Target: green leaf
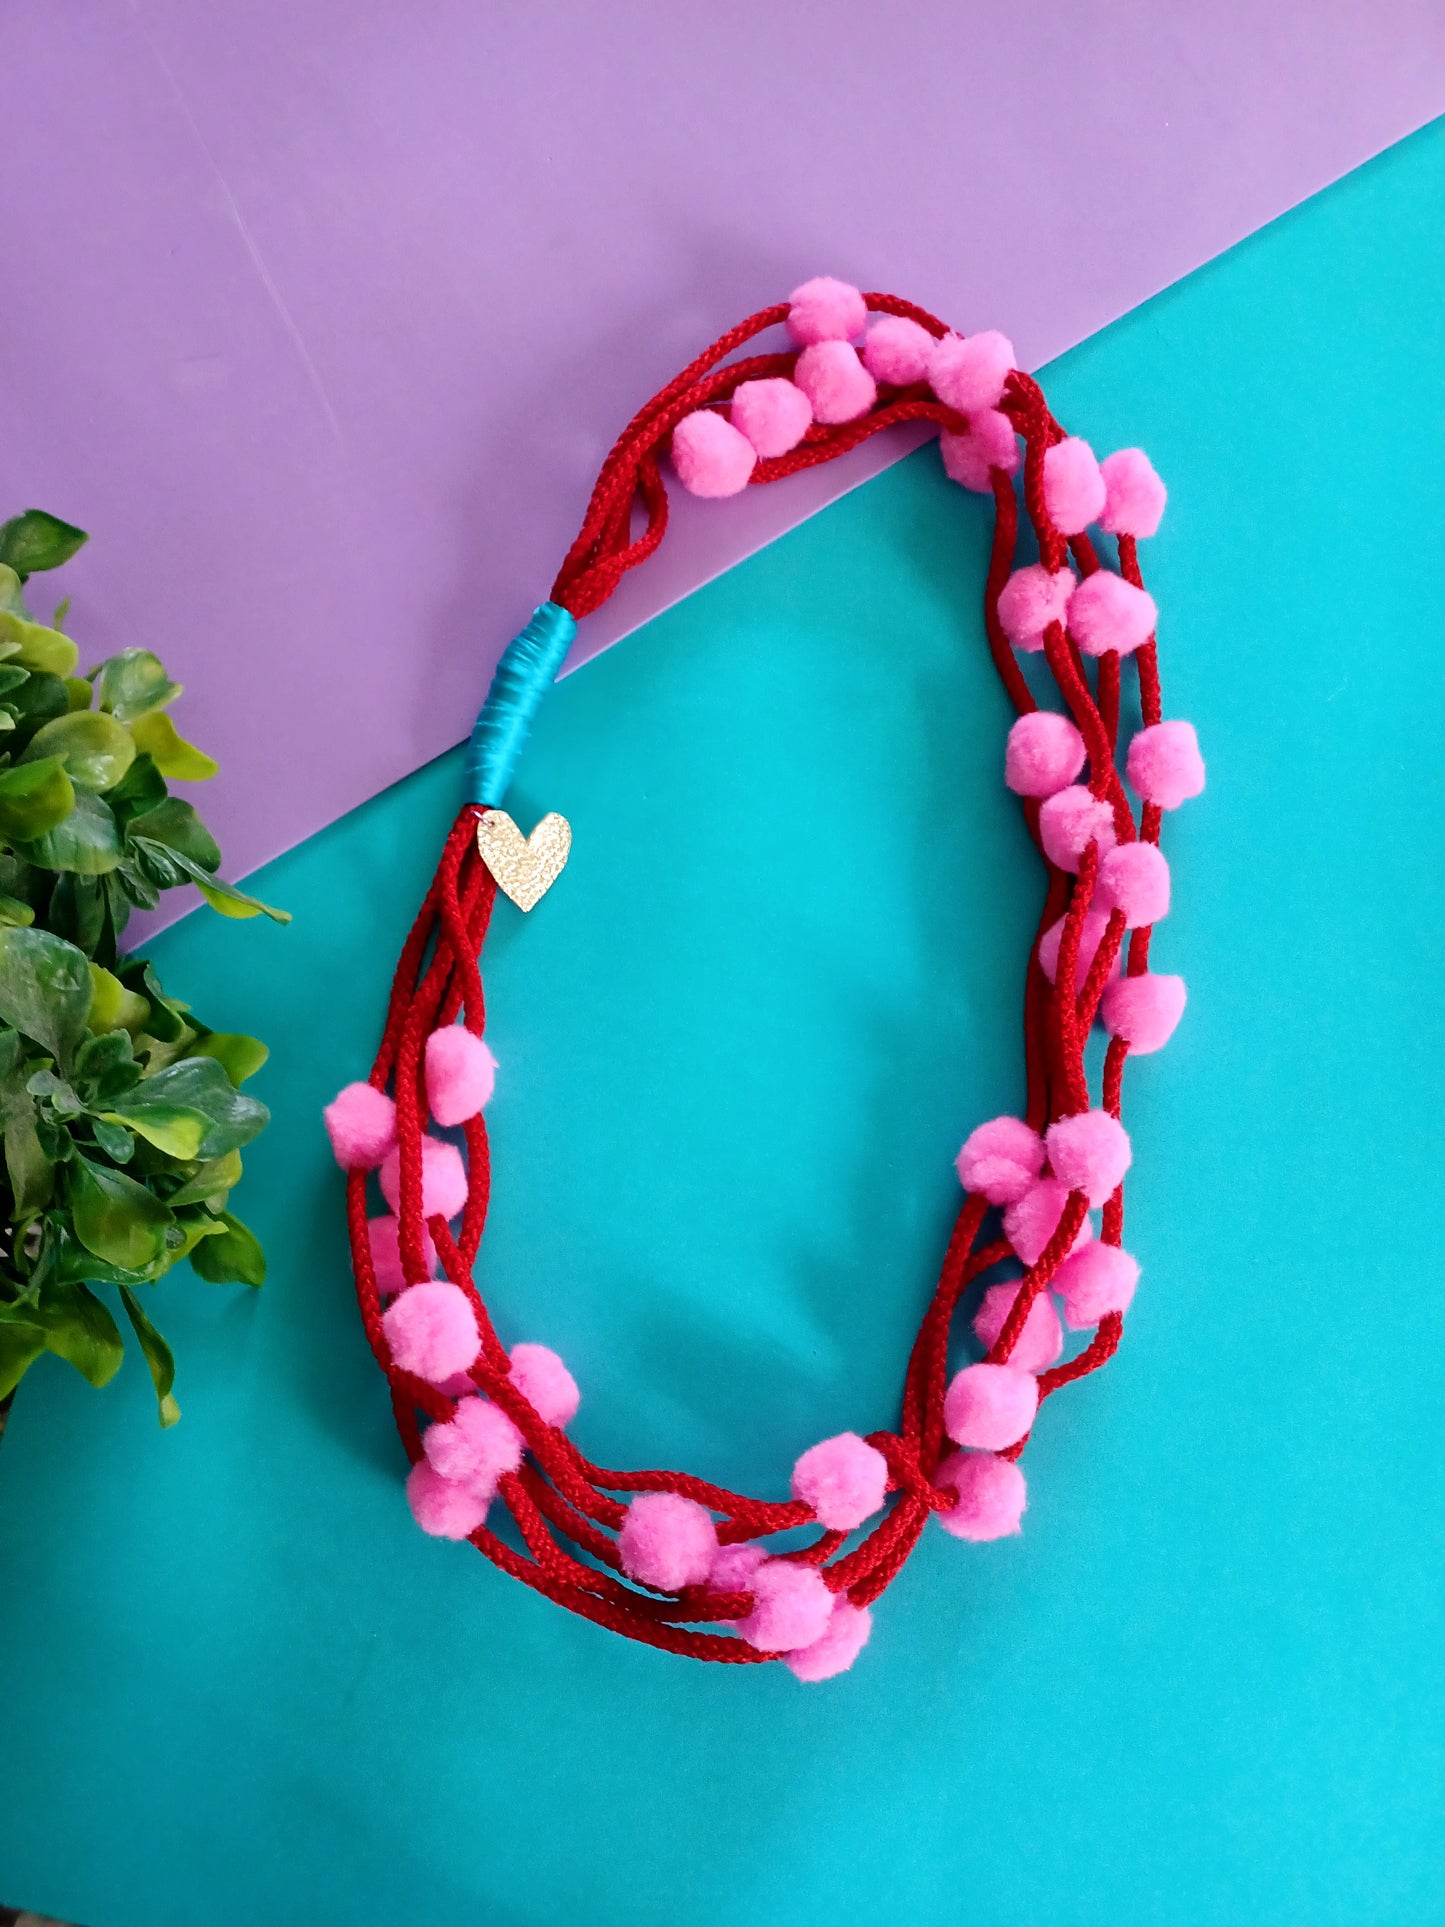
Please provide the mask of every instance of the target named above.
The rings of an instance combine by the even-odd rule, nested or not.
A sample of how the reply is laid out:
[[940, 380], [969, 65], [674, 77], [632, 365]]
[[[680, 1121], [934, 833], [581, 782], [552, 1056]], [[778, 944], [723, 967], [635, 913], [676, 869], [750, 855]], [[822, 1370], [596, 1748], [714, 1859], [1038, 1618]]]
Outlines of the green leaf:
[[[127, 1099], [125, 1114], [110, 1109], [102, 1114], [107, 1122], [126, 1122], [135, 1133], [169, 1157], [189, 1162], [198, 1156], [205, 1129], [204, 1122], [192, 1112], [142, 1104], [140, 1116], [131, 1115], [132, 1099]], [[146, 1079], [135, 1090], [143, 1090]]]
[[130, 990], [109, 970], [92, 962], [88, 966], [92, 985], [92, 1001], [88, 1019], [88, 1028], [99, 1035], [120, 1028], [134, 1035], [143, 1029], [150, 1015], [150, 1005], [147, 999]]
[[142, 1185], [122, 1173], [77, 1155], [69, 1167], [68, 1190], [76, 1236], [89, 1252], [111, 1264], [129, 1270], [143, 1269], [167, 1252], [167, 1230], [175, 1224], [173, 1212]]
[[48, 673], [58, 678], [71, 677], [78, 663], [78, 651], [74, 641], [62, 632], [34, 622], [9, 610], [0, 609], [0, 645], [11, 645], [4, 649], [4, 654], [26, 668]]
[[146, 1028], [150, 1035], [164, 1042], [174, 1042], [182, 1036], [187, 1027], [185, 1020], [187, 1006], [166, 996], [148, 960], [131, 957], [119, 967], [118, 974], [126, 987], [146, 997], [152, 1006]]
[[43, 1066], [29, 1076], [25, 1088], [29, 1094], [48, 1101], [57, 1116], [67, 1119], [80, 1115], [86, 1108], [72, 1085], [48, 1066]]
[[71, 1364], [91, 1385], [98, 1388], [108, 1383], [120, 1366], [124, 1353], [122, 1337], [110, 1312], [82, 1282], [69, 1282], [53, 1276], [43, 1289], [38, 1305], [29, 1307], [27, 1315], [43, 1329], [47, 1350]]
[[0, 1399], [7, 1397], [15, 1388], [28, 1368], [45, 1351], [45, 1332], [26, 1318], [7, 1316], [10, 1308], [0, 1305]]
[[261, 1245], [252, 1232], [238, 1219], [228, 1212], [221, 1214], [220, 1222], [224, 1228], [221, 1234], [205, 1238], [190, 1254], [192, 1267], [205, 1281], [219, 1283], [240, 1282], [258, 1287], [265, 1282], [266, 1262]]
[[59, 757], [73, 783], [79, 788], [102, 793], [113, 788], [125, 775], [135, 757], [136, 747], [129, 731], [113, 716], [83, 708], [53, 719], [38, 730], [20, 758], [22, 764], [50, 756]]
[[218, 1158], [202, 1161], [195, 1165], [185, 1183], [167, 1198], [167, 1202], [174, 1211], [186, 1206], [206, 1203], [224, 1195], [239, 1183], [242, 1175], [242, 1162], [238, 1152], [231, 1151]]
[[35, 871], [29, 863], [12, 849], [0, 845], [0, 890], [8, 896], [37, 910], [52, 885], [53, 879]]
[[37, 671], [25, 671], [26, 682], [12, 694], [6, 706], [15, 713], [17, 734], [27, 740], [44, 722], [68, 714], [69, 707], [66, 682], [61, 676]]
[[177, 887], [189, 880], [189, 873], [178, 854], [167, 847], [143, 836], [136, 836], [128, 830], [125, 843], [128, 859], [148, 885], [158, 891]]
[[76, 792], [73, 810], [53, 829], [31, 841], [26, 852], [30, 859], [46, 868], [94, 876], [115, 870], [122, 860], [123, 850], [119, 829], [110, 808], [102, 798], [83, 790]]
[[0, 1019], [42, 1046], [61, 1063], [68, 1066], [72, 1050], [83, 1035], [92, 993], [87, 960], [78, 948], [43, 930], [0, 927]]
[[23, 1089], [30, 1070], [30, 1063], [25, 1056], [25, 1041], [21, 1034], [12, 1027], [0, 1026], [0, 1089], [12, 1084], [17, 1090]]
[[142, 1069], [135, 1059], [132, 1039], [124, 1029], [117, 1029], [102, 1034], [85, 1036], [75, 1055], [72, 1076], [78, 1087], [94, 1102], [117, 1095], [138, 1081]]
[[181, 1415], [179, 1407], [172, 1395], [175, 1370], [173, 1355], [167, 1343], [145, 1314], [131, 1288], [122, 1286], [121, 1298], [150, 1370], [157, 1396], [159, 1422], [164, 1429], [177, 1422]]
[[114, 872], [108, 873], [99, 880], [106, 902], [108, 919], [102, 945], [97, 947], [97, 958], [111, 968], [117, 963], [119, 940], [125, 929], [131, 912], [131, 905], [125, 891], [121, 866]]
[[139, 753], [124, 778], [108, 796], [108, 800], [119, 821], [125, 824], [163, 802], [168, 794], [166, 784], [150, 755]]
[[142, 1063], [142, 1077], [147, 1080], [192, 1053], [190, 1047], [197, 1034], [188, 1026], [182, 1029], [180, 1038], [173, 1042], [161, 1042], [148, 1030], [140, 1034], [135, 1041], [137, 1059]]
[[8, 925], [18, 927], [28, 927], [33, 924], [35, 912], [32, 906], [12, 897], [0, 895], [0, 925]]
[[28, 682], [30, 675], [29, 671], [12, 663], [0, 663], [0, 696], [8, 696]]
[[107, 885], [116, 884], [130, 904], [138, 908], [147, 909], [154, 908], [159, 900], [159, 890], [132, 862], [123, 860], [117, 871], [106, 879]]
[[[92, 685], [81, 677], [65, 677], [64, 681], [67, 694], [68, 710], [73, 713], [90, 710], [93, 694]], [[55, 626], [59, 626], [58, 615]]]
[[112, 1162], [118, 1165], [125, 1165], [131, 1161], [135, 1150], [134, 1139], [124, 1127], [109, 1122], [103, 1118], [92, 1119], [91, 1127], [98, 1146]]
[[168, 797], [159, 806], [131, 820], [128, 833], [133, 840], [163, 844], [169, 850], [188, 858], [208, 873], [218, 869], [222, 853], [192, 805], [178, 798]]
[[232, 1084], [238, 1087], [265, 1064], [269, 1057], [269, 1048], [258, 1039], [244, 1034], [208, 1032], [199, 1037], [191, 1049], [195, 1056], [213, 1057], [221, 1064]]
[[25, 1058], [22, 1037], [12, 1028], [2, 1028], [0, 1032], [0, 1090], [10, 1087], [22, 1092], [29, 1073]]
[[44, 762], [23, 764], [0, 772], [0, 837], [11, 843], [27, 843], [55, 829], [70, 813], [75, 803], [75, 791], [60, 759], [54, 758]]
[[270, 906], [218, 878], [211, 876], [182, 852], [171, 851], [172, 860], [196, 883], [207, 902], [221, 914], [231, 918], [245, 919], [263, 914], [282, 925], [291, 922], [291, 913]]
[[6, 1170], [13, 1196], [13, 1209], [16, 1220], [31, 1217], [49, 1205], [54, 1192], [56, 1166], [45, 1150], [35, 1124], [33, 1108], [28, 1116], [19, 1111], [12, 1099], [5, 1100], [5, 1122], [4, 1141]]
[[263, 914], [274, 922], [285, 925], [293, 919], [291, 913], [269, 905], [218, 878], [203, 881], [200, 876], [194, 876], [201, 894], [211, 908], [227, 918], [243, 920]]
[[219, 767], [215, 761], [180, 735], [169, 717], [157, 710], [136, 720], [131, 729], [137, 748], [148, 754], [162, 775], [173, 780], [206, 781], [217, 773]]
[[136, 1268], [119, 1267], [87, 1251], [72, 1234], [67, 1219], [57, 1223], [55, 1272], [57, 1277], [68, 1282], [140, 1286], [156, 1282], [172, 1266], [174, 1256], [169, 1243], [159, 1256], [144, 1267]]
[[176, 1212], [183, 1241], [173, 1254], [176, 1259], [189, 1255], [202, 1239], [224, 1235], [225, 1229], [222, 1219], [224, 1208], [224, 1194], [218, 1194], [219, 1203], [214, 1201], [202, 1206], [183, 1207]]
[[106, 927], [106, 899], [101, 878], [66, 871], [55, 875], [46, 920], [53, 932], [71, 942], [91, 957], [103, 941]]
[[149, 713], [161, 710], [182, 693], [182, 687], [170, 681], [160, 660], [150, 651], [133, 648], [122, 651], [91, 672], [89, 679], [95, 687], [100, 708], [110, 712], [121, 722], [128, 723]]
[[124, 1123], [168, 1155], [185, 1159], [217, 1157], [248, 1142], [269, 1122], [269, 1111], [261, 1102], [238, 1093], [219, 1062], [209, 1057], [187, 1057], [142, 1081], [108, 1107], [105, 1115], [109, 1121]]
[[15, 570], [21, 578], [33, 573], [57, 568], [72, 557], [89, 538], [86, 532], [44, 511], [26, 510], [0, 526], [0, 562]]
[[40, 1141], [35, 1103], [25, 1087], [27, 1069], [20, 1037], [14, 1029], [0, 1030], [0, 1127], [4, 1134], [5, 1165], [13, 1198], [13, 1218], [18, 1221], [32, 1216], [49, 1202], [53, 1189], [53, 1166]]

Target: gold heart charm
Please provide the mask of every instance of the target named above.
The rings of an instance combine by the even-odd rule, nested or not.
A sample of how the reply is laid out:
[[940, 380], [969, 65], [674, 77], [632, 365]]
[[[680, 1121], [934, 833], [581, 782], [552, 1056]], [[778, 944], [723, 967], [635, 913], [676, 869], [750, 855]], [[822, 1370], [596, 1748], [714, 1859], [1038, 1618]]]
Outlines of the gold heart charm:
[[509, 813], [495, 808], [481, 814], [477, 827], [477, 842], [480, 855], [503, 892], [524, 912], [529, 911], [545, 894], [565, 866], [569, 856], [572, 832], [567, 819], [552, 811], [542, 817], [528, 838], [524, 838]]

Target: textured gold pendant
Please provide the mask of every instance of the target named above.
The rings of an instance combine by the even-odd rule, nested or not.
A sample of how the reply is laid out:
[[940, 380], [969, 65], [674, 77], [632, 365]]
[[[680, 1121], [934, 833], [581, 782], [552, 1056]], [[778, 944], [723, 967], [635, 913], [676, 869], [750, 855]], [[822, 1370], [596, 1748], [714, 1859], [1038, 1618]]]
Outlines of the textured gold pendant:
[[501, 889], [523, 912], [529, 911], [549, 889], [567, 863], [572, 835], [569, 821], [559, 814], [551, 811], [538, 822], [530, 836], [525, 839], [509, 814], [497, 808], [483, 812], [477, 824], [477, 845], [482, 858]]

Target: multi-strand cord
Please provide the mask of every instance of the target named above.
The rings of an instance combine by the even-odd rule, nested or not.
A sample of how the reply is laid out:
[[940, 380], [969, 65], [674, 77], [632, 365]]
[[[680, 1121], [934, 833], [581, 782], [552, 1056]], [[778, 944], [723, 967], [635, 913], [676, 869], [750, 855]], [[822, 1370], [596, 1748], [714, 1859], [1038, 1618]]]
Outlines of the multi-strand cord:
[[[983, 616], [992, 660], [1017, 711], [1005, 767], [1046, 867], [1047, 886], [1022, 998], [1026, 1097], [1022, 1115], [980, 1125], [959, 1154], [965, 1194], [904, 1371], [896, 1427], [825, 1441], [797, 1461], [790, 1499], [753, 1499], [682, 1471], [603, 1468], [586, 1457], [566, 1427], [578, 1404], [572, 1375], [546, 1346], [504, 1344], [473, 1278], [492, 1182], [483, 1105], [492, 1084], [480, 956], [499, 888], [476, 839], [486, 793], [461, 809], [397, 967], [382, 1042], [367, 1084], [347, 1087], [327, 1117], [343, 1165], [358, 1303], [410, 1463], [412, 1508], [426, 1530], [467, 1540], [495, 1564], [566, 1608], [637, 1640], [697, 1659], [744, 1663], [783, 1658], [805, 1680], [842, 1671], [868, 1636], [869, 1608], [898, 1573], [931, 1518], [973, 1541], [1016, 1530], [1025, 1492], [1018, 1462], [1040, 1403], [1104, 1364], [1116, 1350], [1138, 1267], [1122, 1248], [1128, 1140], [1119, 1121], [1126, 1059], [1165, 1041], [1184, 1003], [1182, 982], [1149, 972], [1152, 926], [1168, 904], [1168, 871], [1158, 847], [1163, 812], [1203, 786], [1192, 729], [1163, 717], [1152, 600], [1143, 589], [1136, 543], [1157, 524], [1164, 491], [1137, 449], [1097, 464], [1084, 443], [1068, 438], [1000, 335], [960, 337], [911, 302], [822, 280], [730, 329], [651, 400], [624, 429], [602, 466], [581, 527], [539, 616], [557, 644], [661, 544], [668, 522], [665, 461], [696, 494], [722, 496], [835, 458], [881, 430], [907, 422], [937, 425], [949, 474], [995, 501]], [[986, 1354], [949, 1378], [949, 1348], [959, 1302], [986, 1273], [996, 1275], [975, 1321]], [[1121, 681], [1132, 662], [1141, 718], [1120, 771]], [[1039, 708], [1015, 651], [1040, 655], [1063, 709]], [[1096, 1101], [1090, 1094], [1085, 1047], [1097, 1020], [1109, 1031]], [[756, 337], [789, 324], [794, 341], [776, 352], [742, 353]], [[1088, 1341], [1065, 1362], [1056, 1304]], [[1094, 523], [1113, 534], [1116, 568], [1085, 530]], [[393, 1214], [376, 1216], [371, 1189], [377, 1172]], [[1038, 559], [1020, 561], [1021, 507]], [[511, 1518], [505, 1535], [488, 1522], [495, 1504]]]

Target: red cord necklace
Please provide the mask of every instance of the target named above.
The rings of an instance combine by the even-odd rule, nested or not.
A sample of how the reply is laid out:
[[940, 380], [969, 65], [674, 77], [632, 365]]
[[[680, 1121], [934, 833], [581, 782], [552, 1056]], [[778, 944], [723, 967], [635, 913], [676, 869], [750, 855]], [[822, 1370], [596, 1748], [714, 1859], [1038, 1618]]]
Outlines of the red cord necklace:
[[[820, 278], [726, 333], [635, 415], [604, 462], [580, 530], [545, 603], [503, 656], [468, 748], [468, 794], [396, 971], [385, 1029], [369, 1082], [347, 1086], [325, 1115], [343, 1169], [358, 1303], [411, 1465], [407, 1497], [429, 1534], [469, 1541], [495, 1564], [571, 1610], [633, 1638], [698, 1660], [781, 1662], [809, 1682], [844, 1671], [868, 1638], [871, 1605], [897, 1574], [931, 1517], [961, 1540], [986, 1541], [1018, 1530], [1026, 1495], [1019, 1459], [1042, 1400], [1105, 1363], [1117, 1347], [1139, 1266], [1122, 1248], [1123, 1180], [1132, 1152], [1119, 1116], [1126, 1058], [1166, 1043], [1185, 1005], [1182, 980], [1149, 971], [1151, 928], [1169, 908], [1169, 871], [1158, 845], [1162, 814], [1203, 789], [1204, 772], [1192, 726], [1162, 717], [1153, 603], [1138, 571], [1137, 540], [1158, 528], [1165, 489], [1137, 448], [1097, 461], [1086, 442], [1066, 436], [1001, 334], [957, 335], [912, 303]], [[965, 1196], [904, 1372], [897, 1428], [821, 1441], [796, 1462], [788, 1500], [753, 1500], [681, 1471], [604, 1469], [585, 1457], [567, 1431], [580, 1395], [562, 1359], [542, 1344], [503, 1345], [471, 1277], [489, 1208], [490, 1168], [484, 1108], [493, 1086], [478, 958], [499, 889], [529, 910], [566, 864], [571, 828], [551, 814], [526, 839], [500, 806], [534, 710], [561, 665], [577, 623], [662, 542], [668, 511], [662, 456], [692, 493], [718, 498], [834, 458], [882, 428], [912, 420], [937, 424], [947, 474], [994, 499], [996, 521], [983, 603], [990, 654], [1019, 715], [1008, 735], [1004, 771], [1044, 861], [1048, 884], [1024, 992], [1025, 1113], [980, 1124], [957, 1157]], [[948, 1376], [949, 1331], [962, 1294], [1001, 1266], [973, 1317], [985, 1357]], [[1118, 770], [1122, 664], [1135, 666], [1142, 721]], [[1014, 652], [1040, 652], [1064, 708], [1039, 708]], [[1084, 1045], [1096, 1020], [1110, 1033], [1097, 1105], [1089, 1092]], [[757, 335], [786, 324], [790, 347], [730, 360]], [[1023, 508], [1039, 557], [1018, 565], [1020, 440]], [[1092, 524], [1117, 539], [1117, 568], [1109, 567], [1086, 532]], [[516, 1528], [504, 1539], [486, 1521], [499, 1502]], [[1066, 1326], [1092, 1336], [1064, 1360]], [[374, 1173], [389, 1212], [368, 1202]]]

